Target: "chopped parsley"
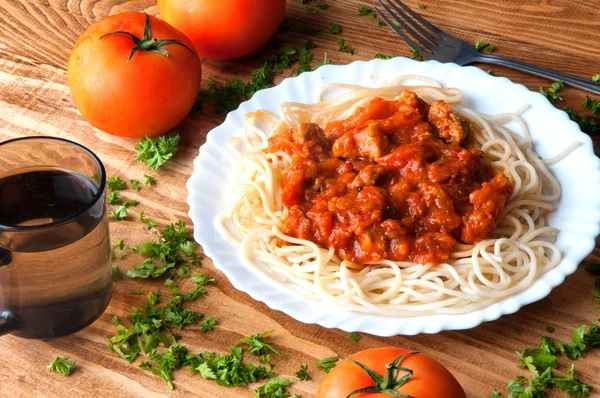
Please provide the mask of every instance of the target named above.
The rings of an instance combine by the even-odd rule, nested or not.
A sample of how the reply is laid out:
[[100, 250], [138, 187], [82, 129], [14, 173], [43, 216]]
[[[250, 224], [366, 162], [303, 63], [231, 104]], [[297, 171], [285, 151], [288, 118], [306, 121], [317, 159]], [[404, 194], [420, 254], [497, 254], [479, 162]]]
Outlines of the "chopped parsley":
[[600, 134], [600, 121], [597, 119], [585, 116], [581, 116], [571, 109], [563, 106], [562, 110], [566, 112], [571, 120], [577, 123], [582, 131], [587, 134], [592, 135]]
[[292, 384], [291, 380], [287, 378], [275, 378], [270, 380], [265, 384], [259, 387], [255, 390], [256, 398], [266, 398], [289, 397], [290, 393], [285, 390]]
[[339, 24], [331, 23], [330, 26], [330, 33], [335, 34], [337, 34], [341, 32], [342, 30]]
[[325, 358], [315, 362], [315, 365], [320, 368], [326, 373], [330, 373], [328, 372], [335, 367], [339, 359], [338, 357], [328, 357], [326, 358]]
[[126, 206], [122, 205], [121, 205], [114, 210], [109, 212], [109, 216], [118, 220], [122, 220], [129, 216], [129, 214]]
[[110, 193], [107, 198], [107, 203], [110, 204], [117, 204], [121, 202], [121, 200], [119, 197], [119, 192], [115, 192], [117, 191]]
[[157, 170], [175, 155], [178, 149], [178, 144], [180, 140], [180, 136], [177, 132], [173, 132], [173, 134], [164, 135], [156, 139], [146, 137], [139, 141], [135, 148], [138, 151], [135, 156], [135, 159], [140, 162], [144, 163], [153, 170]]
[[592, 77], [592, 81], [596, 82], [600, 82], [600, 74], [597, 74]]
[[148, 186], [153, 185], [157, 182], [156, 181], [154, 177], [144, 174], [144, 185]]
[[515, 334], [519, 335], [521, 334], [521, 330], [517, 327], [513, 327], [512, 330]]
[[481, 52], [483, 50], [489, 47], [490, 45], [489, 43], [482, 41], [476, 41], [475, 46], [476, 50]]
[[494, 70], [488, 70], [487, 73], [492, 76], [496, 76], [496, 74]]
[[203, 334], [208, 332], [211, 331], [216, 324], [216, 319], [212, 316], [208, 319], [204, 320], [200, 322], [201, 330], [199, 331]]
[[550, 326], [547, 326], [546, 329], [547, 332], [552, 334], [553, 333], [555, 332], [555, 328]]
[[563, 101], [563, 98], [557, 93], [564, 87], [564, 83], [559, 80], [555, 82], [547, 89], [549, 90], [544, 90], [544, 88], [540, 86], [540, 93], [543, 95], [552, 103], [556, 101]]
[[398, 28], [398, 29], [402, 29], [403, 28], [400, 22], [396, 19], [394, 19], [393, 22], [394, 26]]
[[385, 22], [380, 19], [378, 19], [378, 27], [382, 27], [386, 26]]
[[329, 5], [327, 4], [316, 4], [316, 7], [320, 9], [324, 9], [325, 10], [329, 8]]
[[237, 344], [243, 343], [249, 346], [249, 352], [255, 356], [262, 356], [267, 355], [271, 353], [279, 355], [279, 352], [270, 345], [262, 341], [262, 339], [272, 334], [275, 330], [272, 330], [261, 333], [257, 333], [253, 335], [245, 337], [239, 340]]
[[379, 53], [375, 55], [374, 58], [379, 59], [381, 59], [386, 60], [391, 59], [397, 56], [397, 55], [394, 54], [390, 55], [386, 55]]
[[362, 338], [362, 336], [355, 332], [353, 332], [350, 334], [350, 338], [354, 343], [358, 343]]
[[366, 6], [360, 6], [358, 10], [357, 15], [362, 16], [366, 16], [370, 17], [374, 19], [377, 18], [377, 14], [373, 10]]
[[130, 179], [131, 187], [134, 191], [138, 192], [141, 188], [139, 180], [135, 179]]
[[308, 373], [308, 365], [306, 364], [302, 364], [304, 365], [301, 365], [299, 370], [295, 373], [297, 378], [302, 381], [303, 381], [311, 380], [311, 376]]
[[410, 58], [417, 61], [424, 61], [424, 59], [416, 50], [412, 49], [410, 51]]
[[419, 4], [418, 7], [423, 10], [427, 8], [428, 7], [424, 4]]
[[345, 40], [341, 39], [337, 39], [336, 41], [339, 46], [339, 51], [342, 52], [348, 53], [352, 55], [354, 55], [354, 49], [350, 46], [345, 43]]
[[111, 270], [112, 280], [115, 282], [123, 279], [122, 273], [121, 272], [118, 266], [114, 265], [116, 266], [112, 266], [112, 272]]
[[140, 290], [131, 290], [130, 289], [129, 294], [134, 295], [141, 295], [144, 293]]
[[586, 109], [591, 110], [593, 115], [595, 116], [599, 116], [600, 114], [600, 104], [597, 100], [593, 99], [589, 96], [586, 96], [586, 97], [582, 103], [582, 107]]
[[143, 211], [141, 211], [139, 215], [139, 218], [141, 222], [146, 224], [150, 226], [151, 227], [155, 227], [159, 225], [157, 222], [149, 219], [146, 219]]
[[120, 177], [116, 176], [112, 177], [110, 177], [107, 181], [107, 188], [111, 191], [119, 191], [127, 189], [127, 186], [125, 182]]
[[71, 360], [66, 357], [64, 358], [57, 356], [47, 365], [46, 370], [49, 372], [55, 372], [60, 374], [64, 376], [69, 376], [72, 372], [75, 365], [75, 360]]

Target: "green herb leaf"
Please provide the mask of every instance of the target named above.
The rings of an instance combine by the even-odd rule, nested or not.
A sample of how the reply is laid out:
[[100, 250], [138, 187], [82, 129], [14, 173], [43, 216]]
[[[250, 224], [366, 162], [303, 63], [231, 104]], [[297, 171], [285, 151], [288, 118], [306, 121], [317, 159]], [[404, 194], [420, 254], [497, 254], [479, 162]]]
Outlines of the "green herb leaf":
[[378, 27], [382, 27], [386, 26], [385, 22], [380, 19], [378, 21]]
[[310, 27], [308, 26], [304, 26], [303, 28], [303, 32], [306, 34], [313, 36], [317, 36], [321, 34], [321, 29], [317, 28]]
[[423, 10], [427, 8], [428, 7], [424, 4], [420, 4], [418, 5], [420, 9], [424, 9]]
[[112, 273], [111, 271], [112, 276], [112, 280], [115, 282], [123, 279], [122, 273], [121, 272], [118, 266], [114, 265], [116, 266], [112, 266]]
[[358, 343], [362, 338], [362, 336], [355, 332], [351, 332], [353, 333], [350, 333], [350, 338], [354, 343]]
[[493, 70], [488, 70], [487, 73], [492, 76], [496, 76], [495, 71]]
[[340, 25], [334, 23], [330, 23], [330, 33], [335, 34], [337, 34], [341, 32], [342, 30], [340, 26]]
[[397, 55], [394, 54], [390, 55], [386, 55], [379, 53], [375, 55], [374, 58], [379, 59], [381, 59], [386, 60], [391, 59], [397, 56]]
[[412, 49], [410, 51], [410, 58], [414, 60], [420, 61], [424, 61], [424, 59], [416, 50]]
[[110, 204], [117, 204], [121, 202], [121, 200], [119, 197], [119, 192], [112, 192], [108, 195], [107, 199], [107, 203]]
[[154, 177], [144, 174], [144, 185], [148, 186], [153, 185], [157, 182], [156, 181]]
[[366, 16], [370, 17], [374, 19], [377, 18], [377, 14], [373, 10], [366, 6], [360, 6], [358, 10], [357, 15], [362, 16]]
[[239, 340], [237, 344], [243, 343], [249, 345], [249, 352], [255, 356], [261, 356], [266, 355], [271, 353], [279, 355], [279, 352], [270, 345], [261, 340], [272, 334], [275, 330], [272, 330], [261, 333], [257, 333], [253, 335], [245, 337]]
[[517, 327], [513, 327], [512, 329], [513, 333], [517, 334], [518, 335], [522, 334], [521, 333], [520, 329]]
[[304, 365], [301, 365], [299, 370], [295, 373], [297, 378], [302, 381], [303, 381], [311, 380], [311, 376], [308, 373], [308, 365], [306, 364], [302, 364]]
[[142, 295], [143, 293], [142, 291], [138, 290], [131, 290], [130, 289], [129, 294], [134, 295]]
[[348, 53], [352, 55], [354, 55], [354, 49], [345, 43], [345, 40], [341, 39], [337, 39], [336, 41], [339, 46], [339, 51], [342, 52]]
[[285, 389], [292, 384], [292, 380], [285, 378], [275, 378], [270, 380], [265, 384], [259, 387], [255, 390], [256, 398], [268, 398], [289, 397], [292, 395]]
[[600, 82], [600, 74], [597, 74], [592, 77], [592, 81], [596, 82]]
[[148, 300], [148, 302], [152, 305], [157, 305], [160, 301], [161, 290], [157, 289], [156, 292], [149, 292], [147, 296]]
[[129, 278], [141, 278], [145, 279], [150, 278], [156, 278], [161, 276], [171, 269], [175, 267], [175, 263], [166, 263], [158, 265], [155, 265], [152, 259], [148, 258], [141, 264], [127, 271], [126, 276]]
[[324, 9], [325, 10], [329, 8], [329, 5], [327, 4], [316, 4], [316, 7], [320, 9]]
[[586, 96], [586, 97], [582, 103], [583, 108], [591, 110], [594, 116], [599, 116], [600, 114], [600, 104], [597, 100], [593, 99], [589, 96]]
[[139, 215], [139, 218], [141, 222], [146, 224], [150, 226], [151, 227], [155, 227], [159, 225], [158, 223], [152, 220], [148, 219], [145, 218], [145, 215], [143, 211], [141, 211]]
[[120, 220], [124, 219], [129, 216], [129, 214], [127, 210], [127, 206], [121, 205], [114, 210], [109, 212], [109, 216], [116, 219]]
[[544, 87], [540, 87], [540, 93], [543, 95], [552, 103], [556, 101], [563, 101], [562, 97], [557, 93], [564, 87], [564, 83], [561, 80], [554, 82], [551, 86], [547, 91], [542, 88]]
[[174, 132], [172, 134], [164, 135], [155, 140], [146, 136], [134, 147], [138, 151], [135, 156], [135, 159], [140, 162], [144, 163], [153, 170], [157, 170], [162, 166], [176, 154], [180, 137], [178, 133]]
[[66, 357], [64, 358], [56, 356], [45, 369], [49, 372], [55, 372], [60, 374], [64, 376], [69, 376], [72, 372], [75, 365], [75, 360], [71, 360]]
[[595, 135], [600, 134], [600, 123], [596, 119], [585, 116], [581, 116], [571, 109], [563, 106], [562, 110], [568, 114], [570, 119], [578, 124], [583, 132], [590, 135]]
[[338, 357], [328, 357], [315, 362], [316, 366], [322, 369], [325, 373], [329, 373], [329, 371], [335, 367], [339, 359]]
[[476, 41], [475, 46], [475, 47], [477, 51], [481, 51], [487, 48], [490, 44], [486, 42], [480, 41]]
[[549, 333], [553, 333], [555, 332], [555, 328], [550, 326], [548, 326], [547, 325], [546, 330]]
[[125, 182], [120, 177], [116, 176], [112, 177], [110, 177], [107, 181], [107, 188], [112, 191], [118, 191], [127, 189], [127, 186]]
[[208, 332], [211, 331], [216, 324], [216, 318], [212, 316], [208, 319], [204, 320], [200, 322], [201, 330], [200, 332], [203, 334]]
[[138, 192], [141, 188], [139, 180], [135, 179], [130, 179], [131, 187], [134, 191]]

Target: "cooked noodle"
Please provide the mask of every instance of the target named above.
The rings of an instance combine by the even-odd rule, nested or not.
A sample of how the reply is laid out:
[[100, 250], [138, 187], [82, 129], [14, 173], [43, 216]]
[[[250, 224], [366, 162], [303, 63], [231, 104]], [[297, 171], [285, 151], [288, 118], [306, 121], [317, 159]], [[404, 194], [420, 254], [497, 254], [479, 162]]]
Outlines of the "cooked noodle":
[[[315, 104], [289, 102], [281, 104], [279, 117], [264, 110], [245, 114], [245, 125], [241, 136], [231, 140], [232, 146], [240, 153], [240, 164], [226, 209], [221, 216], [220, 224], [225, 235], [240, 242], [242, 255], [248, 264], [289, 292], [311, 299], [333, 303], [346, 310], [390, 316], [411, 316], [433, 314], [458, 314], [480, 309], [531, 286], [536, 279], [561, 261], [561, 253], [554, 244], [558, 229], [547, 226], [547, 217], [561, 196], [560, 186], [546, 166], [563, 158], [580, 143], [575, 143], [553, 158], [542, 161], [532, 149], [532, 139], [526, 125], [519, 115], [526, 111], [526, 106], [513, 113], [486, 115], [461, 106], [462, 91], [454, 88], [445, 89], [436, 81], [412, 75], [398, 77], [388, 87], [372, 88], [343, 84], [332, 84], [323, 88]], [[437, 264], [417, 264], [406, 261], [383, 261], [363, 267], [337, 258], [333, 248], [327, 249], [310, 241], [285, 235], [281, 230], [286, 213], [281, 200], [283, 174], [291, 164], [291, 157], [285, 153], [267, 153], [268, 138], [274, 135], [285, 134], [298, 123], [313, 122], [323, 126], [329, 121], [346, 118], [375, 97], [391, 100], [395, 99], [407, 88], [430, 103], [440, 98], [451, 105], [456, 112], [471, 123], [470, 146], [480, 150], [495, 172], [503, 172], [514, 185], [514, 191], [498, 224], [490, 238], [473, 245], [459, 244], [448, 261]], [[326, 92], [333, 90], [346, 90], [343, 94], [328, 100], [322, 99]], [[421, 80], [422, 86], [406, 86], [399, 83], [408, 80]], [[519, 135], [503, 125], [513, 121], [520, 129]], [[290, 245], [278, 245], [278, 237]]]

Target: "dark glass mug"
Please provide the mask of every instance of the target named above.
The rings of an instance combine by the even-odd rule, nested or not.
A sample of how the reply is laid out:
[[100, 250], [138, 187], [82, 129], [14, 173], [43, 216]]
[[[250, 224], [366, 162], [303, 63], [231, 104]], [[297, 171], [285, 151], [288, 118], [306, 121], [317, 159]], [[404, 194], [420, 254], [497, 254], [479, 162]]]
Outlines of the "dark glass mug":
[[63, 139], [44, 137], [29, 137], [0, 142], [0, 335], [8, 333], [25, 338], [52, 338], [74, 333], [89, 325], [105, 311], [112, 294], [111, 259], [108, 223], [104, 192], [106, 181], [104, 166], [95, 154], [79, 144]]

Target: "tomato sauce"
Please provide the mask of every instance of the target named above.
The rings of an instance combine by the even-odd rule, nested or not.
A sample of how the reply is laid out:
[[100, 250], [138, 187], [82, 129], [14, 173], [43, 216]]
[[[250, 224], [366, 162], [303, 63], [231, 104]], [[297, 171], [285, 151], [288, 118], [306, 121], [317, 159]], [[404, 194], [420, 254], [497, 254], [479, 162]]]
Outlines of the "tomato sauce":
[[397, 101], [388, 101], [378, 97], [346, 119], [328, 123], [324, 129], [313, 123], [304, 123], [295, 127], [287, 134], [270, 138], [268, 152], [283, 151], [292, 156], [291, 167], [283, 174], [282, 203], [288, 211], [283, 227], [284, 234], [314, 242], [329, 248], [333, 247], [338, 257], [359, 264], [390, 260], [408, 260], [421, 264], [446, 260], [459, 242], [471, 244], [489, 237], [513, 190], [512, 184], [504, 174], [495, 175], [478, 150], [467, 148], [465, 141], [470, 127], [444, 102], [439, 100], [430, 105], [411, 92], [406, 90]]

